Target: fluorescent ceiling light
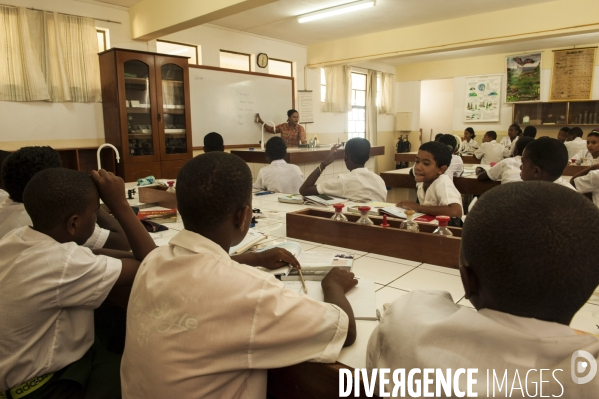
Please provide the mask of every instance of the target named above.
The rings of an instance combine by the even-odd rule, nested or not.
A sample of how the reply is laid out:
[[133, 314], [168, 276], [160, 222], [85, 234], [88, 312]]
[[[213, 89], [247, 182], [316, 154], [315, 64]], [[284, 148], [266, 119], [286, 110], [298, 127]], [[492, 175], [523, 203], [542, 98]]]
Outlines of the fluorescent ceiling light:
[[375, 6], [375, 1], [360, 1], [358, 2], [354, 2], [336, 7], [331, 8], [320, 11], [315, 12], [306, 14], [298, 17], [298, 22], [303, 23], [339, 15], [368, 8]]

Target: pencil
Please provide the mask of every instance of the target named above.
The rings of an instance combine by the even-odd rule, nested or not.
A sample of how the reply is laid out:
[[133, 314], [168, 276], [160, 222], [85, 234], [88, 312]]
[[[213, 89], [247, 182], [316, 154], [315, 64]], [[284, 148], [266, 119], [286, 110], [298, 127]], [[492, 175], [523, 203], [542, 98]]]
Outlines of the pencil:
[[307, 294], [308, 292], [303, 276], [301, 269], [298, 269], [299, 274], [302, 284], [304, 292]]

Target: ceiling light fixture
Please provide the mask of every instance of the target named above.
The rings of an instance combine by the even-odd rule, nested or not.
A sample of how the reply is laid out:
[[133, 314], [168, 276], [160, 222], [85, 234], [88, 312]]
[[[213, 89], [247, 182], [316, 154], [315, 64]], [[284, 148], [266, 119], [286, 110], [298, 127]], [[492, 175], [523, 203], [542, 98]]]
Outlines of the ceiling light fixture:
[[335, 7], [330, 8], [306, 14], [298, 17], [298, 22], [303, 23], [339, 15], [368, 8], [375, 6], [375, 1], [357, 1], [354, 2]]

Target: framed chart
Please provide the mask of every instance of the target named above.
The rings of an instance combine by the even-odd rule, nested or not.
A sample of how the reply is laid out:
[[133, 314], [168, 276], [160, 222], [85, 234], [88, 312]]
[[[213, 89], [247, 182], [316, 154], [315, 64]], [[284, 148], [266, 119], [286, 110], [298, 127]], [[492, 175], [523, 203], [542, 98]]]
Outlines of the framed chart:
[[466, 96], [464, 122], [499, 122], [499, 116], [501, 85], [501, 75], [492, 75], [490, 76], [483, 75], [479, 76], [466, 77]]
[[595, 56], [596, 48], [586, 48], [582, 49], [559, 50], [554, 52], [554, 64], [552, 73], [550, 101], [590, 100], [591, 96]]
[[512, 56], [508, 56], [506, 61], [507, 67], [506, 98], [506, 102], [540, 101], [541, 97], [540, 93], [541, 69], [541, 52]]

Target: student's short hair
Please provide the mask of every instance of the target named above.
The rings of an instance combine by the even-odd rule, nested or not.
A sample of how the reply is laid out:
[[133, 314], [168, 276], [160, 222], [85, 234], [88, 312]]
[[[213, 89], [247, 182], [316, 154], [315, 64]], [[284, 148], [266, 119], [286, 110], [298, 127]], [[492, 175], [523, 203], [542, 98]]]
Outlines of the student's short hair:
[[534, 138], [536, 137], [537, 131], [536, 127], [532, 126], [528, 125], [530, 126], [526, 126], [522, 134], [524, 136]]
[[523, 136], [518, 139], [516, 143], [516, 152], [521, 155], [522, 155], [527, 145], [534, 141], [533, 137]]
[[444, 134], [443, 136], [439, 138], [438, 142], [442, 143], [448, 146], [449, 147], [452, 154], [455, 150], [457, 146], [457, 141], [455, 137], [451, 134]]
[[24, 206], [33, 223], [34, 228], [51, 229], [64, 222], [71, 216], [81, 214], [94, 202], [99, 205], [99, 194], [93, 179], [85, 173], [69, 169], [59, 167], [55, 168], [44, 169], [31, 178], [24, 191], [23, 196]]
[[294, 109], [291, 109], [287, 111], [287, 114], [288, 118], [292, 116], [294, 113], [298, 113], [298, 111]]
[[568, 134], [571, 129], [568, 127], [563, 127], [558, 131], [562, 131], [566, 133], [566, 135]]
[[182, 217], [185, 228], [196, 232], [216, 228], [222, 224], [232, 213], [249, 204], [251, 200], [252, 182], [252, 177], [249, 167], [242, 159], [234, 155], [222, 152], [212, 152], [196, 156], [185, 164], [178, 174], [176, 195], [179, 211]]
[[583, 132], [581, 128], [579, 127], [572, 127], [567, 133], [568, 136], [577, 137], [583, 137]]
[[509, 126], [512, 127], [514, 127], [517, 131], [519, 136], [520, 135], [522, 134], [522, 130], [518, 124], [513, 124]]
[[61, 159], [59, 153], [55, 150], [48, 146], [32, 146], [30, 147], [23, 147], [7, 157], [2, 165], [2, 181], [6, 190], [9, 194], [11, 200], [18, 202], [23, 202], [23, 192], [27, 184], [35, 174], [45, 169], [52, 168], [56, 168], [61, 166]]
[[223, 137], [219, 133], [215, 132], [211, 132], [204, 136], [204, 153], [215, 151], [224, 151], [224, 144]]
[[471, 134], [471, 138], [475, 138], [475, 132], [473, 128], [472, 127], [468, 127], [464, 130], [467, 131]]
[[443, 133], [439, 133], [435, 135], [435, 137], [434, 141], [438, 141], [444, 134]]
[[[11, 154], [11, 152], [0, 150], [0, 172], [5, 159]], [[2, 181], [1, 172], [0, 174], [0, 189], [4, 189], [4, 185]]]
[[590, 132], [587, 136], [587, 138], [592, 137], [590, 136], [599, 137], [599, 131], [594, 130]]
[[345, 145], [345, 152], [354, 164], [363, 165], [367, 162], [370, 157], [370, 151], [371, 147], [369, 141], [363, 138], [351, 138]]
[[560, 141], [556, 139], [547, 137], [542, 137], [530, 143], [526, 146], [526, 155], [535, 166], [537, 166], [549, 174], [549, 176], [555, 179], [559, 178], [562, 174], [568, 162], [568, 152], [566, 146]]
[[[599, 211], [593, 203], [574, 191], [553, 183], [541, 181], [528, 181], [501, 185], [483, 194], [469, 213], [463, 227], [462, 238], [462, 248], [463, 256], [483, 287], [505, 312], [526, 317], [535, 317], [545, 320], [554, 320], [556, 315], [573, 315], [589, 298], [599, 283], [599, 270], [597, 263], [599, 248], [596, 244], [596, 239], [599, 235]], [[509, 214], [509, 225], [505, 220]]]
[[287, 153], [287, 147], [284, 140], [280, 137], [276, 136], [270, 139], [266, 142], [265, 149], [266, 156], [272, 161], [277, 160], [284, 159]]
[[497, 133], [494, 131], [488, 131], [484, 134], [488, 136], [493, 140], [496, 140], [497, 138]]
[[420, 146], [419, 151], [425, 151], [430, 153], [433, 157], [436, 163], [438, 168], [445, 166], [449, 166], [451, 162], [452, 158], [452, 153], [448, 146], [440, 142], [429, 142], [425, 143]]

